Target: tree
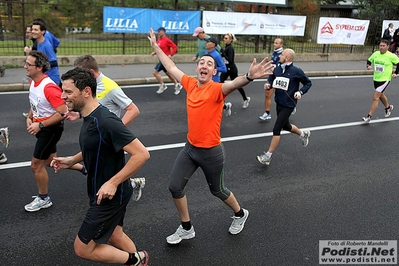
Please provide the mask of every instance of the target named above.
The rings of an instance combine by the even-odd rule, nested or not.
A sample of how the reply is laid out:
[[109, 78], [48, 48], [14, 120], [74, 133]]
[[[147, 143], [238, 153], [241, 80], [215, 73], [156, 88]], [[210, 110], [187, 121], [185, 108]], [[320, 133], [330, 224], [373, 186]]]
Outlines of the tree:
[[[394, 20], [398, 18], [399, 10], [399, 1], [395, 0], [387, 0], [383, 1], [373, 0], [353, 0], [355, 5], [359, 6], [358, 10], [359, 12], [358, 17], [361, 19], [365, 19], [370, 20], [369, 29], [367, 39], [368, 43], [374, 44], [378, 43], [381, 38], [381, 26], [384, 20]], [[398, 24], [394, 26], [399, 26]]]

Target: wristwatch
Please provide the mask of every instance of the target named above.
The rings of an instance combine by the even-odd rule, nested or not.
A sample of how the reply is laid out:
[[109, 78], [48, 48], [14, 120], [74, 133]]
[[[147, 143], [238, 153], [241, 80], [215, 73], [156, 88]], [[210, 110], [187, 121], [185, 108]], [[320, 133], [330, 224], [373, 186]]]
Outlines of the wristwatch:
[[42, 129], [45, 127], [42, 122], [39, 122], [39, 128]]
[[251, 82], [255, 79], [253, 79], [249, 77], [249, 73], [245, 73], [247, 74], [245, 75], [246, 79], [250, 82]]

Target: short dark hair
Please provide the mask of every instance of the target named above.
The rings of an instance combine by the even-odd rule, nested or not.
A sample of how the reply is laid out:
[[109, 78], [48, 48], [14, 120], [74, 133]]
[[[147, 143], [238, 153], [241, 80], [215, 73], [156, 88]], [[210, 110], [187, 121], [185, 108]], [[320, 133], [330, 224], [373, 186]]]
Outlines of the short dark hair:
[[213, 59], [214, 61], [214, 67], [216, 70], [217, 64], [215, 58], [210, 54], [204, 54], [197, 63], [198, 66], [200, 60], [204, 57], [209, 57]]
[[47, 72], [51, 68], [47, 55], [42, 52], [36, 50], [32, 50], [28, 55], [34, 57], [35, 59], [35, 63], [36, 67], [42, 67], [42, 71], [43, 73]]
[[385, 39], [381, 39], [380, 42], [381, 43], [385, 43], [388, 47], [389, 45], [389, 41]]
[[96, 72], [100, 71], [99, 70], [98, 64], [94, 57], [88, 54], [87, 55], [83, 55], [77, 58], [74, 62], [74, 67], [79, 67], [87, 69], [92, 69]]
[[92, 92], [92, 97], [95, 98], [96, 96], [97, 81], [93, 74], [88, 69], [77, 67], [74, 68], [68, 71], [61, 76], [61, 80], [63, 81], [71, 79], [73, 82], [76, 88], [77, 88], [81, 91], [83, 91], [86, 87], [90, 87]]
[[42, 31], [46, 31], [47, 30], [46, 26], [43, 22], [39, 21], [34, 21], [33, 20], [32, 25], [38, 25], [40, 26], [40, 30]]

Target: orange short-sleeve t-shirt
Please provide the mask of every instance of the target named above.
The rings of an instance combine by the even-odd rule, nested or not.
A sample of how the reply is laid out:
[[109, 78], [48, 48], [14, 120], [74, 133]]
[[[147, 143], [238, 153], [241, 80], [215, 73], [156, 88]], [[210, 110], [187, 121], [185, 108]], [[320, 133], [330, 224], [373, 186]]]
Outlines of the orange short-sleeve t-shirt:
[[221, 144], [220, 129], [222, 118], [222, 112], [224, 101], [226, 97], [223, 93], [221, 88], [223, 84], [211, 81], [198, 88], [198, 79], [185, 75], [182, 77], [181, 84], [187, 92], [186, 104], [187, 108], [188, 124], [188, 131], [187, 138], [191, 145], [201, 148], [210, 148]]

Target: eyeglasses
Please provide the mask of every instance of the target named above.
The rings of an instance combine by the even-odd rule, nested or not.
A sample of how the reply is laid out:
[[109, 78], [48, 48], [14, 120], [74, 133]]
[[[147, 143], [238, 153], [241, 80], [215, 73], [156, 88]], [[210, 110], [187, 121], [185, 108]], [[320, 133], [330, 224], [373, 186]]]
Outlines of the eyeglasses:
[[35, 64], [31, 64], [27, 62], [26, 63], [25, 61], [24, 66], [32, 67], [33, 66], [37, 66]]

